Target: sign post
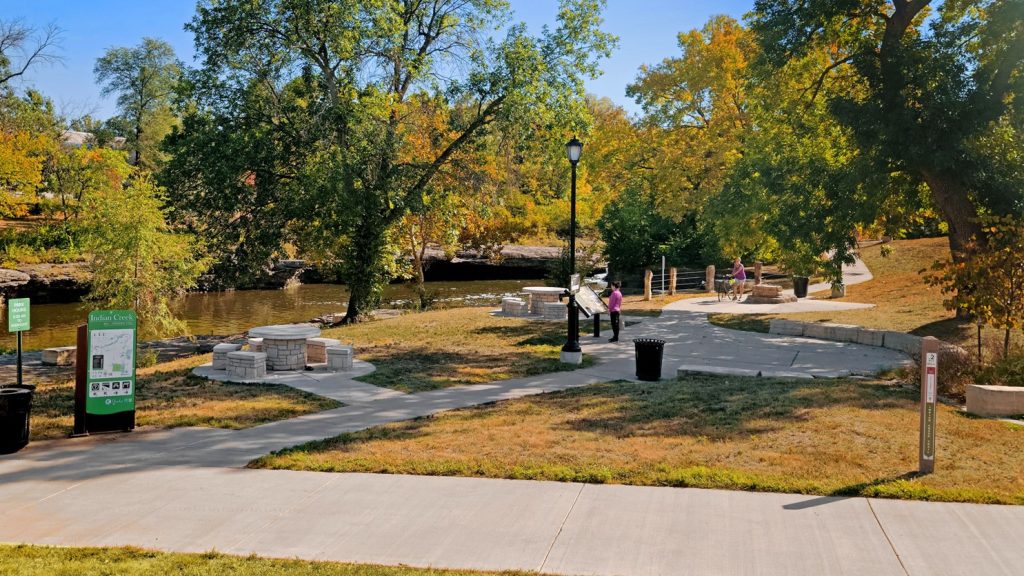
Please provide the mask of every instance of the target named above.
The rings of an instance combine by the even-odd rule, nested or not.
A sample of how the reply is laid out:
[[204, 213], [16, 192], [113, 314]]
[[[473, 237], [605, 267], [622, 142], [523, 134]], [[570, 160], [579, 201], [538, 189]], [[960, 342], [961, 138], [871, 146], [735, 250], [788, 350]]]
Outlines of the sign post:
[[21, 298], [19, 299], [11, 299], [8, 303], [8, 328], [9, 332], [15, 332], [17, 341], [17, 383], [19, 386], [23, 384], [23, 374], [22, 353], [23, 349], [22, 332], [30, 330], [30, 298]]
[[129, 431], [135, 427], [135, 409], [137, 326], [136, 314], [131, 310], [91, 311], [86, 329], [79, 331], [78, 352], [78, 364], [76, 372], [76, 413], [75, 433], [80, 434], [109, 431]]
[[933, 473], [935, 464], [936, 408], [937, 398], [937, 374], [939, 347], [940, 341], [932, 337], [924, 337], [921, 344], [921, 387], [920, 431], [919, 470], [921, 475]]

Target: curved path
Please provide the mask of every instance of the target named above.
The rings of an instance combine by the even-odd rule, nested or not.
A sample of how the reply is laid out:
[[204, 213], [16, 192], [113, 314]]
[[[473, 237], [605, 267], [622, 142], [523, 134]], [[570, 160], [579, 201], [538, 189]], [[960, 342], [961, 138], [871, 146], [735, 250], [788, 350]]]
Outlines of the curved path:
[[[594, 368], [414, 394], [398, 394], [346, 379], [297, 375], [287, 384], [346, 400], [345, 407], [239, 431], [193, 428], [37, 443], [14, 455], [0, 456], [0, 541], [81, 546], [133, 545], [170, 551], [218, 551], [234, 554], [475, 569], [519, 569], [560, 574], [870, 574], [874, 575], [1015, 574], [1024, 561], [1016, 535], [1024, 532], [1024, 507], [963, 505], [706, 490], [478, 479], [256, 470], [242, 468], [252, 458], [302, 442], [457, 408], [633, 376], [632, 344], [584, 340], [585, 351], [601, 360]], [[701, 313], [668, 311], [629, 330], [624, 336], [664, 337], [666, 376], [679, 364], [823, 375], [862, 371], [905, 359], [897, 354], [856, 345], [731, 331], [708, 325]]]

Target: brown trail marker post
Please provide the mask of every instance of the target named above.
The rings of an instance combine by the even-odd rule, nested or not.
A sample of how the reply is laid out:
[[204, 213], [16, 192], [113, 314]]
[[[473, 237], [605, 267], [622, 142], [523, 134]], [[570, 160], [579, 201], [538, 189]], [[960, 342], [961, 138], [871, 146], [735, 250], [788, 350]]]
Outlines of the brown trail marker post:
[[936, 409], [937, 395], [937, 372], [940, 341], [933, 337], [922, 338], [920, 355], [921, 369], [921, 387], [919, 471], [921, 475], [933, 473], [935, 464]]

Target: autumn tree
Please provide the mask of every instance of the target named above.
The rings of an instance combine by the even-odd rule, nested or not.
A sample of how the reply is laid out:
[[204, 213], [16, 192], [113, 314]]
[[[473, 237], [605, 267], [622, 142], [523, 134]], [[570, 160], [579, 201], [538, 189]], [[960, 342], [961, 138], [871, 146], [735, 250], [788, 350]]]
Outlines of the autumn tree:
[[181, 67], [171, 46], [162, 40], [146, 37], [139, 46], [129, 48], [121, 47], [109, 49], [104, 56], [98, 59], [94, 68], [95, 80], [102, 85], [101, 95], [116, 95], [119, 110], [131, 126], [127, 136], [129, 149], [134, 153], [132, 164], [154, 170], [162, 159], [159, 150], [160, 143], [175, 121], [171, 108], [171, 98], [181, 73]]
[[[194, 113], [185, 119], [183, 129], [171, 142], [178, 164], [170, 168], [169, 179], [175, 185], [177, 216], [226, 239], [233, 257], [256, 261], [271, 255], [296, 220], [308, 219], [301, 242], [315, 240], [337, 258], [350, 292], [346, 321], [354, 321], [375, 304], [391, 269], [393, 227], [407, 214], [418, 211], [436, 178], [449, 166], [453, 156], [489, 131], [508, 126], [586, 123], [581, 91], [583, 78], [598, 75], [597, 62], [609, 53], [615, 39], [600, 31], [600, 0], [564, 0], [559, 7], [559, 24], [534, 37], [520, 24], [509, 26], [500, 40], [485, 39], [509, 17], [508, 3], [498, 0], [456, 0], [293, 3], [280, 0], [201, 2], [189, 29], [194, 32], [202, 68], [190, 76]], [[430, 149], [410, 150], [404, 145], [415, 131], [407, 123], [415, 95], [441, 99], [462, 109]]]
[[942, 288], [942, 292], [951, 296], [943, 302], [948, 310], [964, 310], [979, 322], [979, 363], [981, 346], [980, 325], [984, 324], [1004, 331], [1003, 357], [1009, 356], [1011, 332], [1024, 328], [1024, 261], [1021, 257], [1021, 249], [1024, 245], [1024, 226], [1017, 219], [1008, 217], [986, 216], [979, 220], [979, 226], [984, 233], [984, 240], [974, 239], [965, 246], [966, 253], [952, 261], [936, 263], [928, 277], [929, 282]]

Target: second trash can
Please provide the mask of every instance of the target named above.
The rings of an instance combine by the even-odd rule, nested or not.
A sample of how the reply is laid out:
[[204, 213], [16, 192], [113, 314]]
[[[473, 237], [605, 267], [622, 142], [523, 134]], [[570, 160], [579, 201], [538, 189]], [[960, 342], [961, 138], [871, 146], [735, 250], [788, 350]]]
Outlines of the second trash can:
[[636, 358], [636, 374], [638, 379], [646, 381], [656, 381], [660, 379], [665, 341], [660, 339], [640, 338], [634, 339]]
[[27, 445], [29, 438], [29, 416], [35, 387], [31, 385], [0, 386], [0, 454], [7, 454], [15, 452]]

